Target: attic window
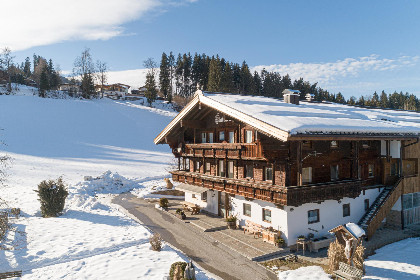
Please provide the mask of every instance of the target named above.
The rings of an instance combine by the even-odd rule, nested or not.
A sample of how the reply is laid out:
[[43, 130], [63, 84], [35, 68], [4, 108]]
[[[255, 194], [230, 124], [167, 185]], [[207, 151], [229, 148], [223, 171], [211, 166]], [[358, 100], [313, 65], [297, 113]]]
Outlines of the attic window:
[[330, 142], [330, 147], [333, 148], [338, 148], [338, 141], [334, 140]]

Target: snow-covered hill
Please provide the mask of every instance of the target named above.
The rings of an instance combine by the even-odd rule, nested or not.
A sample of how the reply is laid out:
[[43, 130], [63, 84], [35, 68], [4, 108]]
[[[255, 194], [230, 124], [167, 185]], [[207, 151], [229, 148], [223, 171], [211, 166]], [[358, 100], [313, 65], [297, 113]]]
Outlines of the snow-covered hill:
[[[80, 100], [44, 99], [28, 94], [0, 96], [0, 129], [0, 138], [7, 144], [0, 147], [0, 154], [7, 153], [12, 159], [8, 174], [7, 186], [0, 189], [0, 196], [8, 201], [11, 207], [21, 207], [24, 216], [12, 221], [14, 229], [1, 244], [8, 250], [0, 250], [0, 271], [23, 270], [23, 279], [161, 279], [168, 274], [171, 263], [184, 259], [183, 255], [166, 245], [161, 253], [152, 251], [148, 242], [150, 231], [125, 216], [98, 197], [131, 189], [150, 188], [154, 185], [162, 185], [164, 176], [168, 176], [168, 166], [173, 159], [168, 146], [155, 146], [152, 140], [176, 113], [170, 111], [146, 107], [132, 102], [104, 100]], [[41, 218], [35, 189], [40, 181], [47, 179], [57, 179], [60, 175], [68, 185], [69, 193], [64, 214], [57, 218]], [[86, 175], [100, 178], [95, 184], [83, 181]], [[198, 279], [208, 279], [203, 272], [198, 272]]]

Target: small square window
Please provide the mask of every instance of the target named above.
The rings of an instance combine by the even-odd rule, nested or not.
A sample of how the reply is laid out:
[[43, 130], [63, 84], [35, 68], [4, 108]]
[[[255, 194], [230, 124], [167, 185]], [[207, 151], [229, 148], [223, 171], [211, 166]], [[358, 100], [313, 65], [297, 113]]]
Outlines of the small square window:
[[319, 213], [319, 209], [314, 209], [316, 210], [309, 210], [308, 213], [308, 224], [316, 223], [320, 221]]
[[263, 221], [271, 223], [272, 222], [271, 215], [271, 210], [265, 209], [263, 207], [262, 211], [263, 217], [262, 216], [263, 220]]
[[192, 198], [196, 198], [196, 194], [192, 194]]
[[244, 203], [243, 206], [243, 214], [246, 216], [251, 217], [251, 205], [246, 203]]
[[219, 141], [225, 141], [225, 132], [224, 131], [220, 131], [219, 134]]
[[351, 216], [350, 215], [350, 204], [343, 204], [343, 217]]

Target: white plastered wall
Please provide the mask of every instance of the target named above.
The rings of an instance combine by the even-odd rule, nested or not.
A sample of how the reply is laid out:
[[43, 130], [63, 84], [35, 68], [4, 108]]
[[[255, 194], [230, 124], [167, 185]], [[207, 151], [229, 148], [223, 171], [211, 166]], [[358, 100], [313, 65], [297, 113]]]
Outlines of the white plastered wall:
[[218, 198], [217, 193], [216, 191], [208, 190], [207, 193], [207, 200], [205, 201], [201, 200], [201, 194], [195, 194], [195, 198], [193, 197], [194, 193], [189, 192], [185, 190], [185, 201], [199, 205], [201, 209], [213, 214], [217, 215], [218, 213]]

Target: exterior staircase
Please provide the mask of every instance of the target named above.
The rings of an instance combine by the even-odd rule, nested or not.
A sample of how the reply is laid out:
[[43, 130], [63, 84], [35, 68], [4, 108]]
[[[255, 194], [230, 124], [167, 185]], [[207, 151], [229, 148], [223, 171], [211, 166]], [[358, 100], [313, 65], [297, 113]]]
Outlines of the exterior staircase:
[[402, 187], [401, 180], [402, 182], [402, 177], [399, 177], [393, 185], [386, 186], [368, 210], [362, 217], [358, 223], [358, 225], [364, 229], [366, 233], [368, 239], [370, 239], [376, 231], [381, 225], [383, 221], [389, 213], [391, 209], [397, 201], [401, 195]]

